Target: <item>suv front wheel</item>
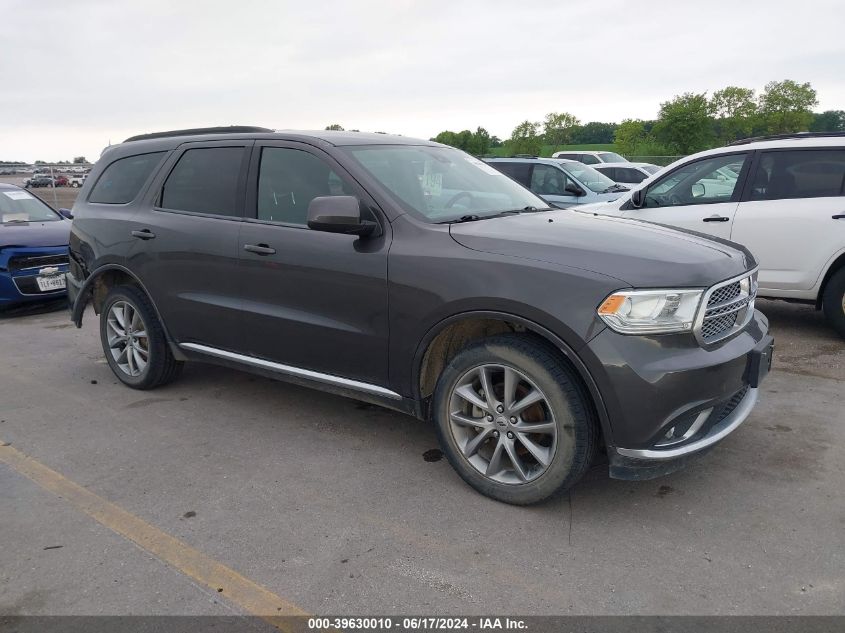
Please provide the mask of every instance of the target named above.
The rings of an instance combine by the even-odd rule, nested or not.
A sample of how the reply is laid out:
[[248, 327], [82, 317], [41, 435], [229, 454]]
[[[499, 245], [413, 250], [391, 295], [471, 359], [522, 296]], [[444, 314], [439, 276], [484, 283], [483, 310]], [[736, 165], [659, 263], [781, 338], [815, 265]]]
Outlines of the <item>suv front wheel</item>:
[[542, 344], [524, 336], [508, 334], [485, 339], [467, 347], [450, 362], [439, 378], [434, 397], [434, 416], [441, 445], [450, 462], [464, 480], [481, 493], [507, 503], [523, 505], [539, 502], [574, 485], [588, 469], [598, 445], [598, 431], [582, 387], [565, 362]]
[[174, 358], [166, 340], [165, 334], [150, 301], [142, 291], [132, 286], [118, 286], [110, 290], [105, 299], [100, 316], [100, 328], [101, 340], [107, 362], [116, 376], [125, 384], [136, 389], [151, 389], [174, 380], [184, 364]]

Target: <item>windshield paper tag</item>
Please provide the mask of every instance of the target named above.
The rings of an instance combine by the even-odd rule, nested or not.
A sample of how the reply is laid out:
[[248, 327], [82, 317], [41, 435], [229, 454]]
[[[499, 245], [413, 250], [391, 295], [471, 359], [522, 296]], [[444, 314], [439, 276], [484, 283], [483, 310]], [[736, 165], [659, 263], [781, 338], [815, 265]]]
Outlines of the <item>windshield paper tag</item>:
[[421, 185], [424, 193], [438, 198], [442, 192], [442, 185], [443, 173], [433, 173], [426, 170], [422, 177]]
[[471, 156], [467, 156], [466, 160], [486, 173], [492, 175], [503, 176], [504, 174], [493, 167], [482, 161], [476, 158]]
[[14, 200], [16, 200], [32, 198], [33, 196], [27, 192], [23, 191], [4, 191], [3, 193], [8, 197]]

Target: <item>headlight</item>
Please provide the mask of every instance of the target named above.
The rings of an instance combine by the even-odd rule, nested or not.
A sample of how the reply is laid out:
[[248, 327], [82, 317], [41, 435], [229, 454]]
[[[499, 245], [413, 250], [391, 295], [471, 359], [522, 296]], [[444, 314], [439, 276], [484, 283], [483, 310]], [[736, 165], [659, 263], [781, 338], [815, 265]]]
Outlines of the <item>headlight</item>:
[[703, 290], [634, 290], [614, 292], [598, 308], [597, 313], [609, 327], [622, 334], [650, 334], [692, 331]]

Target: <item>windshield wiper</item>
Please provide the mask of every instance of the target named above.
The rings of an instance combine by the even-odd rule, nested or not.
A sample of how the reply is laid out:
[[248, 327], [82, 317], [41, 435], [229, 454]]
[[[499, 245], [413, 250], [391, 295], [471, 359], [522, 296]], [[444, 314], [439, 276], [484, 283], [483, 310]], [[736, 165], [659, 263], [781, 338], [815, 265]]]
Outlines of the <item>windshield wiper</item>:
[[26, 223], [30, 223], [30, 220], [12, 219], [13, 220], [8, 220], [1, 223], [5, 224], [11, 224]]
[[459, 218], [440, 222], [440, 224], [445, 224], [469, 222], [511, 215], [520, 214], [526, 212], [533, 212], [551, 210], [551, 207], [539, 208], [532, 206], [527, 206], [522, 208], [505, 210], [487, 215], [470, 214], [462, 216]]

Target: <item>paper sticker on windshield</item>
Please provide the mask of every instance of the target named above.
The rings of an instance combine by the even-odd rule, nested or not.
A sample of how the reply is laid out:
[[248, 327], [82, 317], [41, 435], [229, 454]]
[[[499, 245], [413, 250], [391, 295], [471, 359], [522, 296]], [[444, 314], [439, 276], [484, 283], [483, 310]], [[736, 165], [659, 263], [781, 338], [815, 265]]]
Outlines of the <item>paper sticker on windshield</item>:
[[438, 197], [442, 194], [442, 186], [443, 174], [438, 172], [434, 173], [430, 172], [425, 172], [422, 176], [421, 186], [425, 194]]
[[35, 197], [27, 192], [23, 191], [4, 191], [3, 193], [8, 197], [14, 200], [24, 199]]
[[479, 168], [490, 175], [504, 176], [504, 174], [486, 163], [472, 156], [465, 157], [468, 162]]

